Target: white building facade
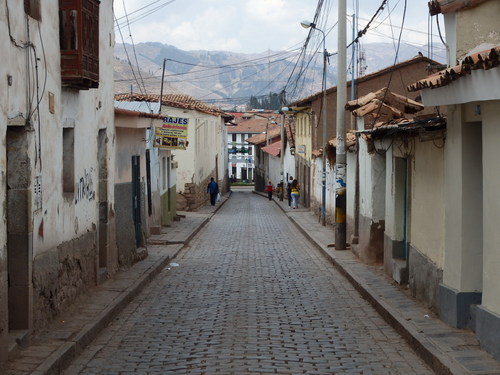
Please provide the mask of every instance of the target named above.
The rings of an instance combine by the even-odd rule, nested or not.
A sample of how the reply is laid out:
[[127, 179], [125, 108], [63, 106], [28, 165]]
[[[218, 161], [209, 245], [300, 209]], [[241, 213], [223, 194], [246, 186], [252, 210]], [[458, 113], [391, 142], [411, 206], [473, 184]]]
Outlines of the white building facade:
[[[8, 333], [19, 329], [29, 333], [41, 328], [76, 299], [84, 290], [98, 282], [100, 273], [113, 273], [117, 267], [113, 202], [112, 172], [114, 163], [113, 88], [113, 53], [114, 39], [112, 3], [94, 0], [65, 2], [55, 1], [21, 1], [5, 0], [0, 10], [1, 52], [2, 57], [0, 88], [3, 99], [0, 103], [1, 155], [4, 183], [0, 189], [0, 199], [5, 209], [0, 228], [0, 291], [0, 360], [6, 360]], [[89, 16], [81, 19], [73, 16], [84, 12]]]

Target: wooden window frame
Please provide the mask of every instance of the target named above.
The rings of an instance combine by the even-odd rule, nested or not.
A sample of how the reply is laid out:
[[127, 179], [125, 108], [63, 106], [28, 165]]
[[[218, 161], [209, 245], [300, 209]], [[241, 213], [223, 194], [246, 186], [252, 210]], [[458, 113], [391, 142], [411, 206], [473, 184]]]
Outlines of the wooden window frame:
[[83, 90], [99, 87], [99, 0], [59, 0], [60, 38], [61, 60], [61, 76], [63, 86], [71, 87]]

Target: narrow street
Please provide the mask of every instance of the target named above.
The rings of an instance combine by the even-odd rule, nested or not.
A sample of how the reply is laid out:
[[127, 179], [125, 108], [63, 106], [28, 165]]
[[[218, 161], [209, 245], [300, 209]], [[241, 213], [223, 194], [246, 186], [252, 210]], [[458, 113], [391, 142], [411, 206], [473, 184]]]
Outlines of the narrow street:
[[346, 374], [429, 374], [433, 373], [406, 343], [319, 253], [297, 230], [274, 203], [249, 191], [237, 191], [173, 263], [162, 272], [67, 369], [65, 374]]

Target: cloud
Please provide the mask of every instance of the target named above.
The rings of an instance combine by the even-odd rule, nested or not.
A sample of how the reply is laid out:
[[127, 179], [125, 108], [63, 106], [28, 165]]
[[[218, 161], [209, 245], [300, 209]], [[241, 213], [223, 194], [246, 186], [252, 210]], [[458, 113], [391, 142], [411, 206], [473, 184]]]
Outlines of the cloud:
[[[177, 0], [145, 18], [132, 24], [132, 34], [135, 42], [154, 41], [169, 44], [185, 50], [226, 50], [236, 52], [263, 52], [268, 50], [282, 50], [293, 47], [299, 47], [304, 41], [308, 32], [299, 26], [303, 19], [313, 20], [317, 5], [311, 1], [297, 0]], [[388, 23], [390, 19], [394, 25], [401, 26], [402, 12], [402, 5], [398, 3], [391, 8], [386, 7], [363, 39], [363, 43], [374, 42], [391, 42], [392, 31], [397, 40], [399, 29], [377, 24], [381, 21]], [[427, 31], [427, 5], [409, 1], [405, 27]], [[358, 30], [363, 28], [379, 6], [368, 0], [363, 0], [360, 5], [361, 17]], [[336, 23], [336, 5], [324, 10], [323, 20], [327, 20], [326, 25], [328, 29]], [[126, 0], [127, 11], [130, 13], [152, 2], [154, 0]], [[405, 32], [402, 39], [425, 43], [427, 39], [425, 33]], [[327, 37], [327, 48], [335, 50], [336, 40], [336, 27]], [[123, 1], [115, 1], [115, 10], [118, 18], [123, 15]], [[124, 30], [124, 36], [127, 40], [128, 30]], [[164, 0], [151, 7], [168, 2]], [[351, 39], [351, 33], [349, 29], [347, 35]], [[116, 40], [121, 41], [118, 34]]]

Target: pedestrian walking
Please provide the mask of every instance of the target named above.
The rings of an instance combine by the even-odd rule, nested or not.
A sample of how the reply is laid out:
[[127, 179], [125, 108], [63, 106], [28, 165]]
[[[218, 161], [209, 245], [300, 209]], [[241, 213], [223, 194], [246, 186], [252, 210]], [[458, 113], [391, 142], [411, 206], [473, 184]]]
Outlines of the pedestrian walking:
[[211, 179], [207, 186], [207, 191], [210, 195], [210, 202], [212, 206], [215, 206], [218, 194], [219, 194], [219, 191], [218, 184], [215, 182], [213, 177], [211, 177]]
[[266, 190], [268, 194], [268, 199], [271, 200], [272, 200], [273, 186], [271, 181], [269, 181], [266, 187]]
[[291, 191], [292, 201], [292, 205], [293, 209], [299, 208], [298, 207], [298, 203], [300, 191], [300, 187], [297, 180], [295, 178], [292, 182], [290, 187]]
[[293, 177], [291, 176], [290, 175], [289, 180], [287, 183], [287, 188], [286, 188], [288, 200], [288, 206], [291, 207], [292, 202], [291, 189], [291, 185], [293, 181]]

